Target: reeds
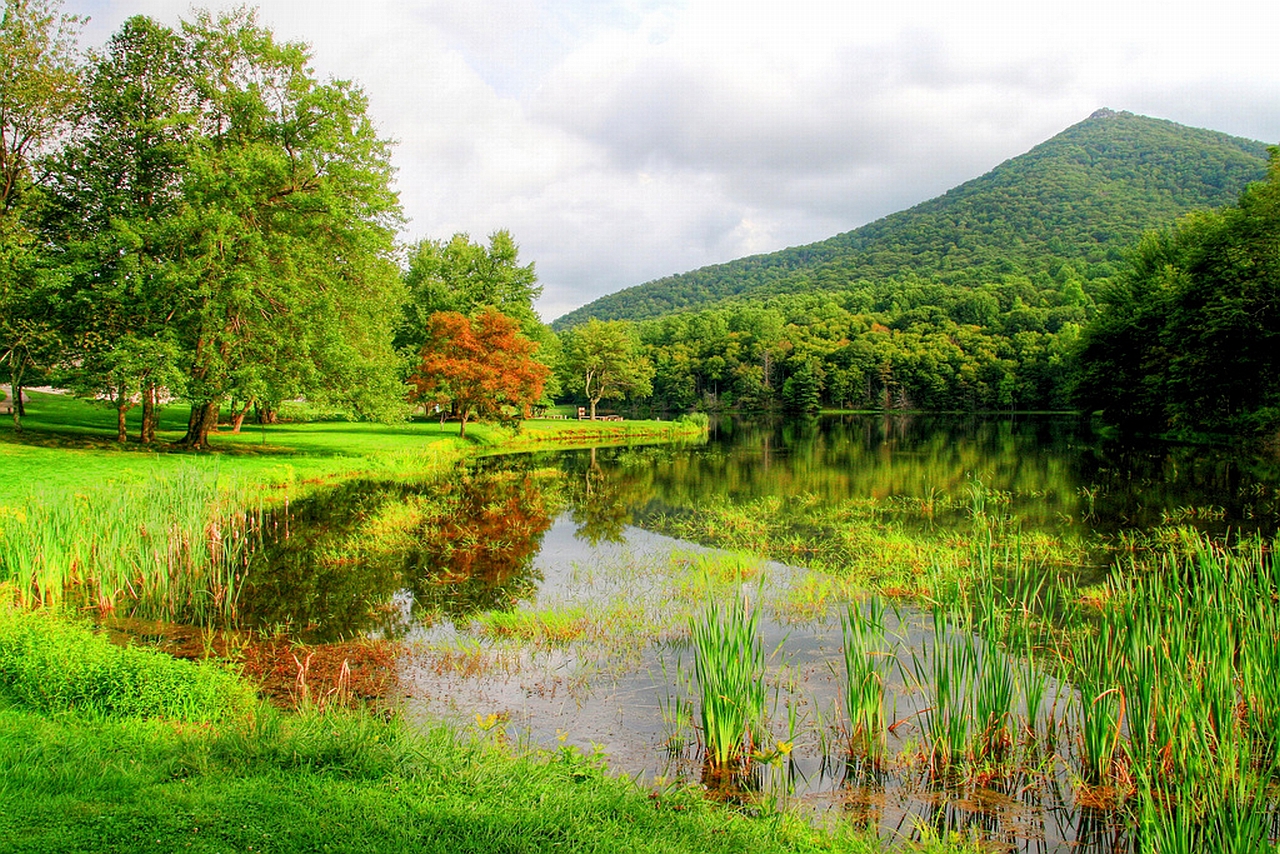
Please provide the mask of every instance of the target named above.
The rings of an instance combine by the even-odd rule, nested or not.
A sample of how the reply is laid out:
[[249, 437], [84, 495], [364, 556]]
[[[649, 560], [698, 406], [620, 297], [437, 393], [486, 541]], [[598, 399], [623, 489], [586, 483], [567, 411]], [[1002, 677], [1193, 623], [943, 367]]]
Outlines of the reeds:
[[885, 702], [887, 677], [896, 661], [894, 649], [887, 635], [885, 621], [885, 606], [880, 598], [872, 596], [864, 613], [856, 603], [851, 603], [841, 620], [845, 677], [844, 704], [849, 726], [849, 753], [852, 758], [863, 758], [878, 768], [885, 759], [887, 727]]
[[204, 625], [233, 623], [251, 549], [261, 541], [262, 509], [244, 511], [244, 500], [220, 485], [217, 473], [191, 468], [180, 470], [175, 476], [142, 484], [105, 487], [91, 494], [33, 494], [23, 507], [0, 515], [0, 580], [12, 581], [24, 606], [88, 608]]
[[764, 679], [765, 658], [758, 632], [758, 613], [745, 598], [736, 597], [723, 608], [714, 599], [706, 605], [701, 615], [692, 619], [691, 624], [702, 729], [708, 765], [716, 772], [727, 772], [744, 767], [755, 745], [762, 743], [766, 702]]

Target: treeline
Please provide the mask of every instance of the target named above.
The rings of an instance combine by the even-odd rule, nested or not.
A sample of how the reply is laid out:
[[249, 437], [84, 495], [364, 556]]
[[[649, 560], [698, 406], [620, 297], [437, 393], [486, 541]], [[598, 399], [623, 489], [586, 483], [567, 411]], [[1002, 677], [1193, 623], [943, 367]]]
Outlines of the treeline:
[[1249, 187], [1234, 205], [1189, 216], [1170, 231], [1149, 233], [1135, 249], [1129, 269], [1106, 290], [1097, 320], [1085, 330], [1080, 353], [1080, 377], [1075, 394], [1077, 403], [1088, 410], [1100, 410], [1112, 423], [1144, 432], [1267, 434], [1280, 443], [1280, 148], [1273, 148], [1268, 180]]
[[184, 444], [202, 448], [219, 418], [272, 420], [282, 403], [300, 401], [363, 418], [402, 419], [414, 408], [440, 418], [520, 418], [539, 405], [622, 403], [634, 410], [857, 408], [968, 411], [1085, 408], [1142, 431], [1260, 430], [1280, 423], [1280, 281], [1276, 167], [1234, 205], [1193, 216], [1172, 232], [1133, 239], [1153, 216], [1166, 223], [1187, 206], [1229, 202], [1260, 168], [1251, 142], [1107, 111], [938, 199], [830, 241], [689, 274], [679, 288], [639, 288], [617, 297], [645, 299], [641, 320], [593, 318], [552, 331], [533, 311], [541, 286], [509, 233], [498, 229], [482, 245], [465, 234], [398, 247], [401, 210], [391, 184], [390, 144], [376, 135], [358, 86], [313, 77], [306, 45], [278, 42], [244, 9], [218, 17], [199, 11], [175, 30], [144, 17], [129, 18], [101, 52], [85, 57], [75, 43], [81, 22], [60, 12], [56, 0], [4, 0], [0, 78], [0, 358], [19, 429], [23, 385], [51, 381], [115, 408], [121, 442], [131, 410], [141, 409], [140, 442], [154, 441], [158, 407], [175, 398], [191, 404]]
[[778, 296], [756, 302], [737, 302], [637, 323], [646, 353], [654, 364], [653, 395], [656, 405], [671, 409], [698, 407], [780, 408], [802, 411], [822, 408], [964, 410], [1068, 408], [1073, 348], [1094, 307], [1072, 266], [1063, 264], [1038, 284], [1023, 275], [1009, 275], [973, 288], [955, 288], [938, 282], [906, 281], [859, 282], [847, 291]]

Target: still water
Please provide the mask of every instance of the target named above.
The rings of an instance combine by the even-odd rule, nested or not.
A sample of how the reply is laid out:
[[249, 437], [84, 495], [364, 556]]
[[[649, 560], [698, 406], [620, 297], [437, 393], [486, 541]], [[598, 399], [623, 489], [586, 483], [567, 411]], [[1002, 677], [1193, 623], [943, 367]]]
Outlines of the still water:
[[[1108, 571], [1114, 542], [1162, 528], [1191, 527], [1220, 536], [1244, 530], [1274, 534], [1280, 517], [1280, 482], [1275, 461], [1201, 448], [1125, 444], [1099, 439], [1084, 421], [1066, 418], [965, 419], [841, 416], [800, 423], [719, 422], [704, 445], [598, 450], [491, 460], [432, 486], [354, 482], [290, 508], [289, 534], [265, 550], [250, 575], [242, 604], [247, 622], [318, 641], [363, 634], [404, 640], [401, 675], [407, 716], [424, 722], [443, 718], [482, 734], [546, 749], [577, 749], [605, 756], [611, 769], [659, 786], [702, 777], [689, 625], [707, 596], [746, 596], [760, 612], [773, 738], [789, 751], [747, 781], [758, 797], [783, 800], [879, 830], [885, 839], [919, 836], [921, 826], [977, 832], [1016, 851], [1126, 851], [1124, 831], [1109, 814], [1076, 802], [1067, 772], [1053, 769], [1024, 780], [974, 781], [945, 792], [927, 785], [910, 760], [875, 774], [846, 764], [840, 744], [841, 614], [866, 607], [862, 594], [808, 568], [821, 555], [829, 568], [850, 555], [807, 550], [803, 509], [857, 501], [874, 508], [870, 524], [890, 523], [940, 536], [969, 529], [976, 495], [999, 496], [1000, 508], [1028, 538], [1040, 534], [1083, 544], [1076, 565], [1046, 565], [1044, 571], [1100, 580]], [[903, 602], [888, 620], [894, 642], [885, 671], [892, 719], [889, 755], [911, 757], [925, 695], [916, 678], [918, 660], [953, 629], [936, 632], [930, 614]], [[720, 550], [727, 540], [699, 521], [712, 506], [737, 526], [748, 528], [766, 513], [799, 544], [794, 559], [762, 560]], [[1048, 702], [1065, 702], [1071, 687], [1051, 682]], [[670, 534], [701, 530], [700, 542]]]

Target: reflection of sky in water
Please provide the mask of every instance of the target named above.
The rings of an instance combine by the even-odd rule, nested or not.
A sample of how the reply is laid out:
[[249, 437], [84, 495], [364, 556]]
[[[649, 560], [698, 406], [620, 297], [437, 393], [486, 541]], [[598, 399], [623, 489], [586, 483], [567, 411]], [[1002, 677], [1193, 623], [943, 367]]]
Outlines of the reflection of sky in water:
[[[475, 729], [477, 717], [505, 716], [504, 733], [515, 741], [554, 751], [562, 743], [606, 755], [611, 770], [652, 781], [656, 778], [698, 780], [702, 769], [693, 726], [664, 724], [663, 716], [690, 698], [693, 651], [687, 639], [687, 605], [672, 604], [693, 570], [671, 571], [673, 558], [708, 552], [700, 547], [632, 527], [625, 528], [625, 543], [590, 544], [575, 535], [576, 527], [566, 513], [548, 529], [534, 564], [544, 580], [534, 601], [518, 607], [542, 610], [587, 606], [591, 614], [622, 606], [641, 609], [665, 629], [658, 641], [615, 633], [603, 644], [587, 640], [549, 651], [490, 641], [446, 623], [412, 632], [418, 650], [401, 661], [410, 720], [442, 717]], [[1082, 838], [1078, 813], [1063, 807], [1064, 794], [1048, 794], [1024, 779], [1020, 801], [993, 790], [972, 789], [949, 799], [929, 794], [913, 773], [859, 780], [844, 767], [842, 743], [836, 733], [843, 671], [839, 614], [844, 604], [833, 601], [824, 616], [793, 624], [780, 619], [777, 605], [805, 570], [768, 563], [764, 586], [756, 579], [741, 586], [752, 599], [763, 590], [766, 611], [761, 622], [762, 642], [768, 659], [768, 704], [774, 738], [787, 738], [787, 705], [796, 703], [800, 732], [790, 765], [767, 769], [762, 788], [778, 791], [789, 777], [796, 798], [818, 812], [833, 811], [880, 828], [884, 837], [911, 836], [921, 821], [943, 830], [973, 828], [1022, 850], [1039, 852], [1089, 850], [1062, 840]], [[889, 668], [887, 710], [890, 721], [903, 721], [889, 740], [890, 757], [917, 744], [926, 694], [913, 686], [911, 652], [931, 648], [934, 635], [930, 615], [903, 608], [900, 622], [891, 609], [886, 615], [888, 633], [897, 643], [897, 667]], [[467, 672], [478, 655], [486, 662], [482, 673]], [[696, 720], [696, 702], [685, 704]]]

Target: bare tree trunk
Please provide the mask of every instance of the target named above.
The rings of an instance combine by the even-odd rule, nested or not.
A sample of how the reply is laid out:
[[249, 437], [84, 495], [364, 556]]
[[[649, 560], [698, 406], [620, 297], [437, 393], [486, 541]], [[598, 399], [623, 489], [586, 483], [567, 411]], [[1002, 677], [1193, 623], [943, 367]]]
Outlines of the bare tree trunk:
[[131, 405], [128, 400], [123, 387], [118, 390], [116, 401], [117, 425], [117, 441], [123, 445], [128, 442], [127, 431], [126, 414]]
[[219, 413], [220, 401], [209, 401], [201, 403], [193, 404], [189, 421], [187, 433], [178, 443], [194, 450], [205, 450], [208, 446], [208, 435], [216, 427]]
[[11, 392], [10, 411], [14, 425], [15, 432], [22, 433], [21, 417], [25, 415], [25, 410], [22, 404], [22, 376], [24, 367], [21, 363], [16, 361], [19, 357], [16, 350], [10, 350], [11, 380], [10, 386]]
[[233, 417], [233, 433], [238, 434], [241, 432], [242, 425], [246, 416], [254, 401], [254, 398], [249, 398], [244, 405]]
[[140, 429], [140, 442], [145, 445], [154, 443], [157, 417], [156, 409], [157, 389], [155, 383], [149, 383], [144, 386], [142, 394], [142, 423]]

